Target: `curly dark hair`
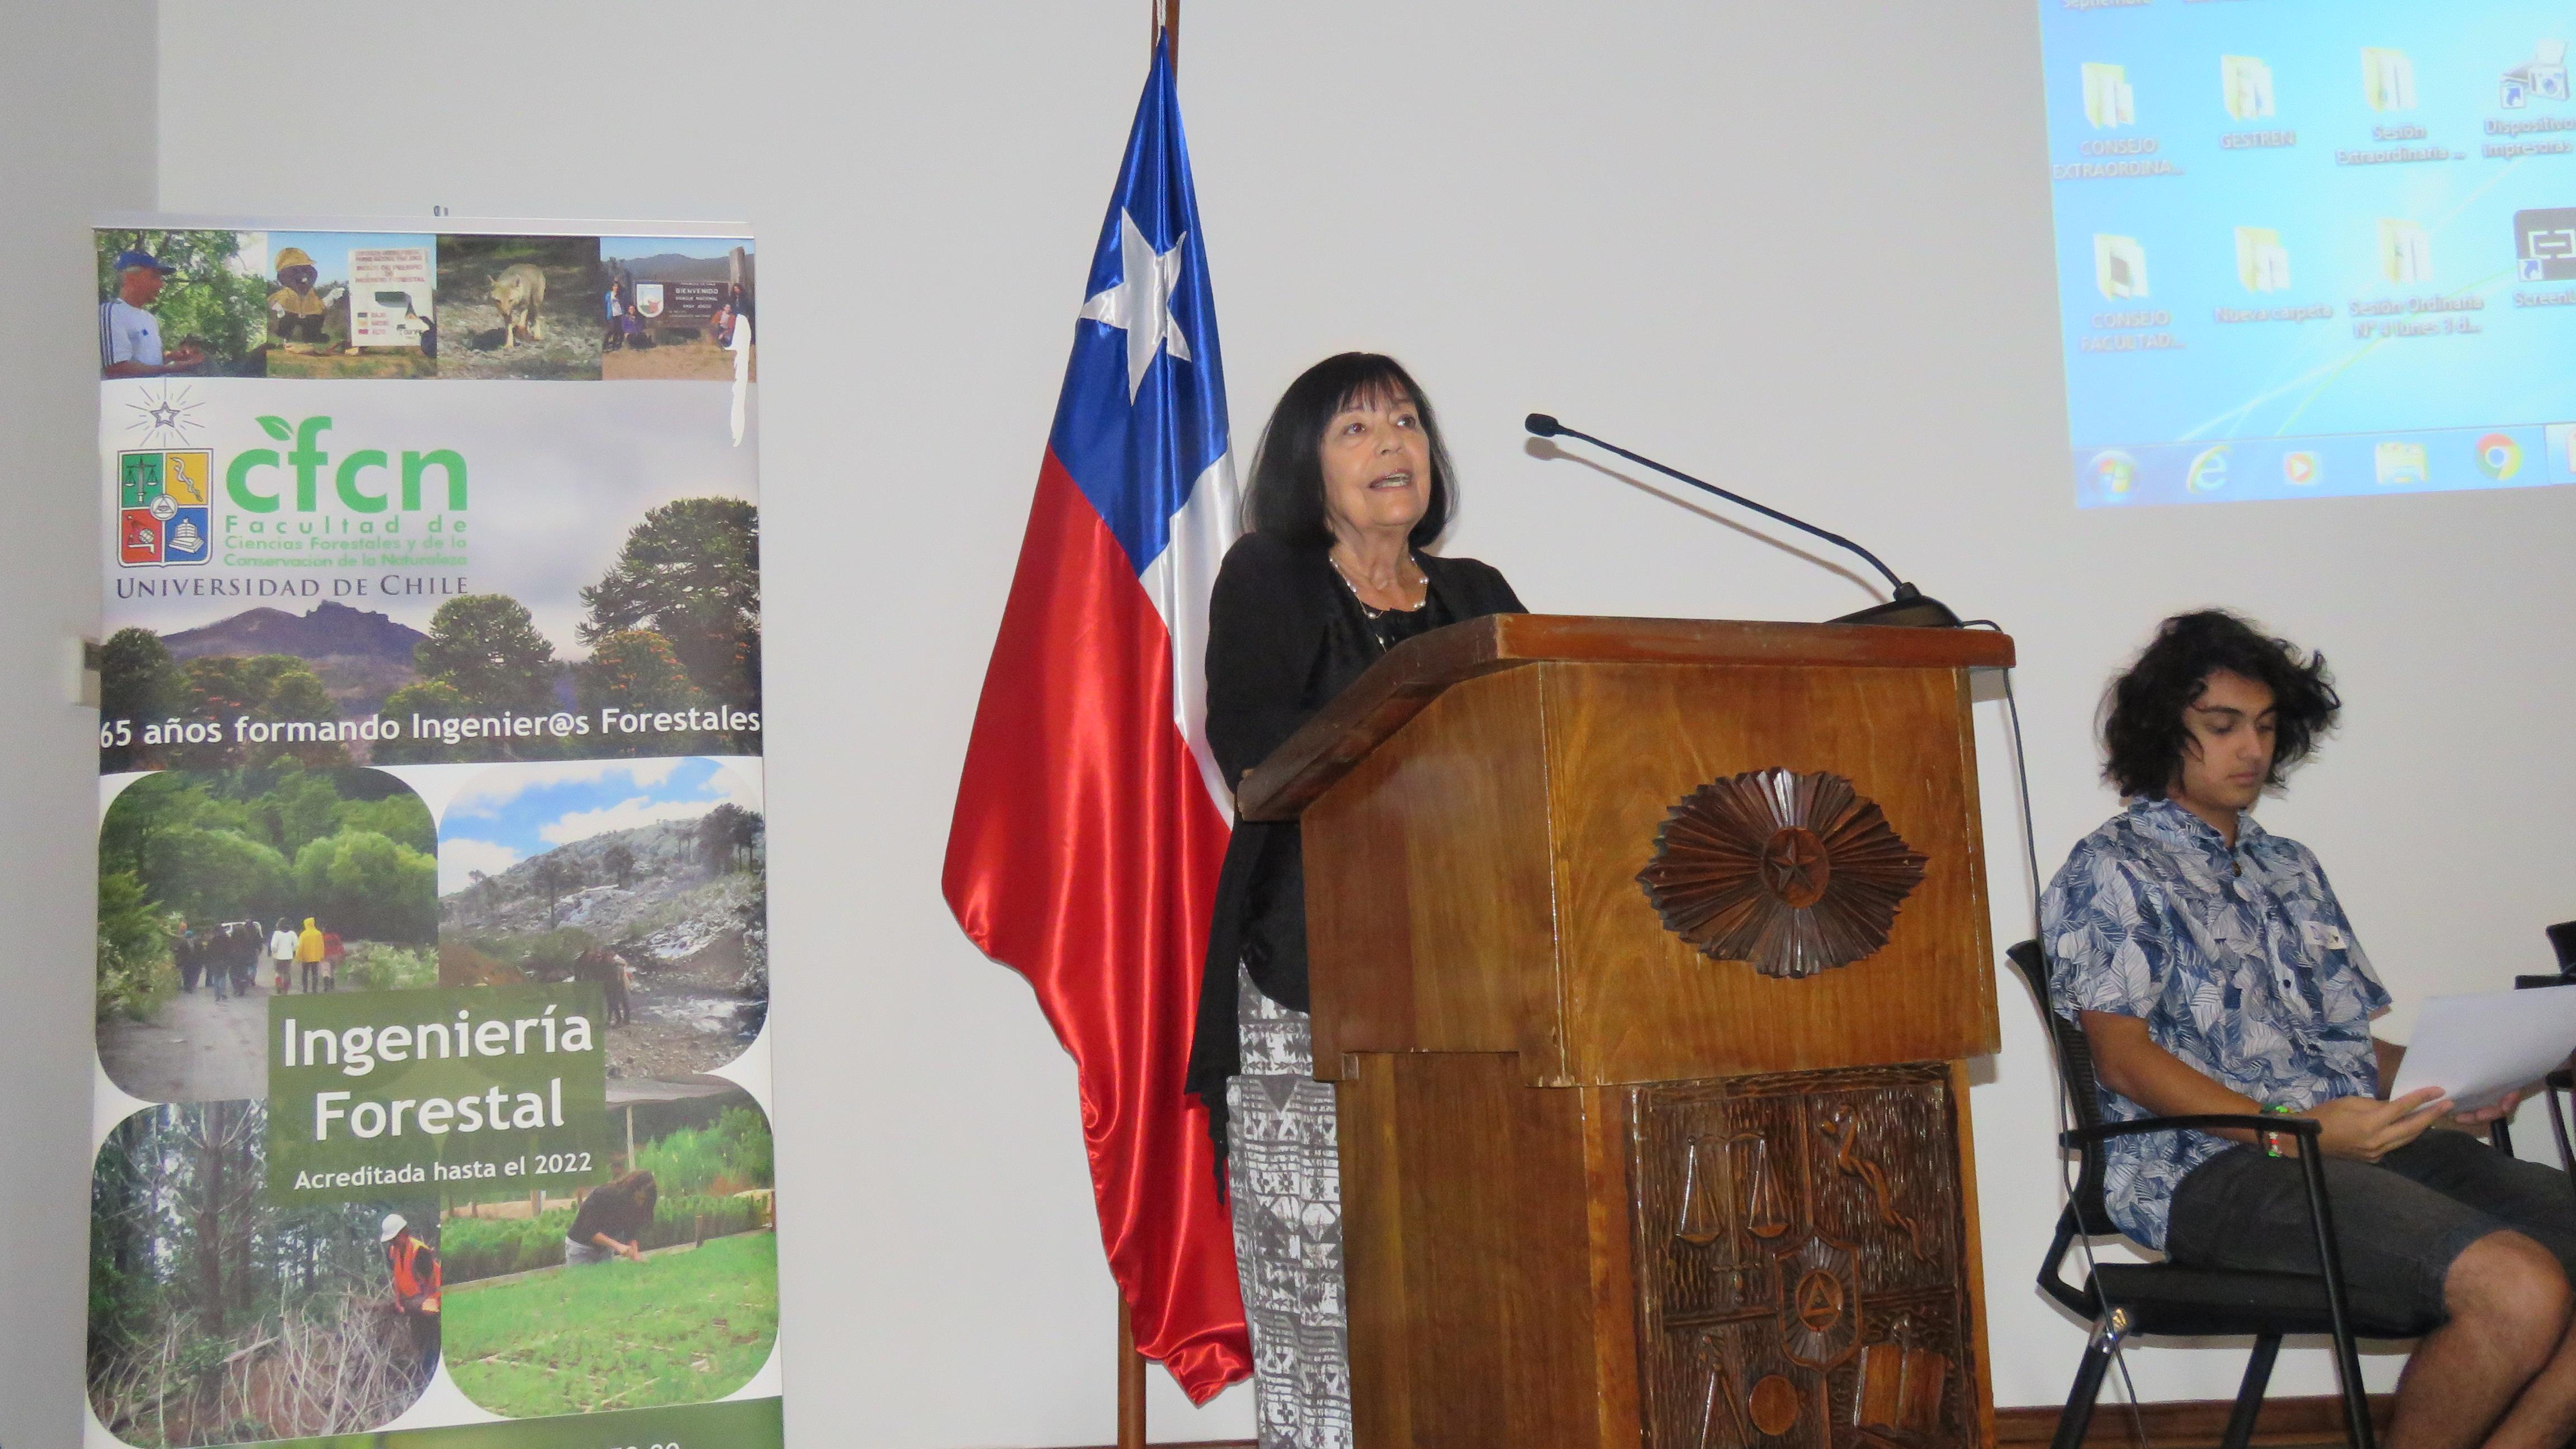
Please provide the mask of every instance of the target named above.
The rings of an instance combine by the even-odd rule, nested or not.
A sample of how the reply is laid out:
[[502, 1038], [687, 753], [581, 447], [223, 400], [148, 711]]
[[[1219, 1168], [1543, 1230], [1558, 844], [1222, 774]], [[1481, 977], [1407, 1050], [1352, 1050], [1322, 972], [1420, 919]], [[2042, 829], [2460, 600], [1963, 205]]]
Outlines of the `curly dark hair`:
[[2266, 786], [2280, 787], [2285, 772], [2309, 756], [2335, 723], [2341, 704], [2321, 652], [2306, 654], [2285, 639], [2269, 637], [2240, 615], [2211, 608], [2169, 617], [2131, 666], [2113, 682], [2104, 700], [2101, 734], [2106, 755], [2105, 776], [2125, 797], [2162, 797], [2179, 775], [2183, 754], [2190, 741], [2184, 712], [2200, 696], [2211, 674], [2227, 670], [2270, 688], [2275, 701], [2275, 749]]

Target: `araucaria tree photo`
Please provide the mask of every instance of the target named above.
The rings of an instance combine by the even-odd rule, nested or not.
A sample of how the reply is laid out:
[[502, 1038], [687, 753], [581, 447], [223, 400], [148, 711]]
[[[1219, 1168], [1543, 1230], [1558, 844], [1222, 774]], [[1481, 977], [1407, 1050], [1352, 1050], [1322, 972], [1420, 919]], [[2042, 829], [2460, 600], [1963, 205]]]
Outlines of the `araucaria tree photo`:
[[[555, 680], [563, 667], [526, 606], [505, 594], [460, 595], [441, 605], [432, 617], [428, 636], [414, 647], [416, 681], [393, 692], [386, 700], [385, 714], [409, 727], [414, 718], [441, 719], [468, 716], [546, 716], [558, 708]], [[496, 750], [514, 760], [553, 758], [564, 754], [563, 742], [549, 735], [505, 736], [468, 745], [452, 744], [435, 735], [410, 734], [378, 746], [371, 758], [386, 763], [435, 763], [485, 757]]]
[[[331, 739], [249, 741], [234, 722], [337, 724], [343, 715], [327, 688], [305, 660], [281, 654], [203, 656], [180, 663], [152, 631], [131, 626], [112, 633], [101, 649], [102, 738], [101, 769], [108, 772], [174, 767], [206, 770], [291, 764], [318, 767], [348, 764], [351, 755], [347, 745]], [[167, 734], [167, 727], [185, 722], [213, 728]]]
[[[576, 670], [576, 690], [586, 712], [608, 707], [645, 711], [722, 707], [759, 709], [761, 669], [758, 509], [745, 499], [708, 497], [677, 500], [654, 509], [631, 531], [616, 562], [599, 582], [580, 591], [587, 615], [577, 631], [592, 657]], [[692, 753], [757, 752], [757, 732], [709, 734], [688, 743]], [[640, 754], [684, 753], [667, 740], [637, 747]]]
[[[117, 1126], [99, 1152], [92, 1182], [87, 1369], [91, 1407], [121, 1441], [150, 1449], [362, 1431], [384, 1424], [410, 1405], [427, 1379], [410, 1337], [389, 1306], [388, 1274], [376, 1246], [383, 1204], [275, 1211], [264, 1203], [266, 1111], [256, 1102], [212, 1102], [147, 1110]], [[430, 1221], [426, 1205], [413, 1205], [412, 1220]]]

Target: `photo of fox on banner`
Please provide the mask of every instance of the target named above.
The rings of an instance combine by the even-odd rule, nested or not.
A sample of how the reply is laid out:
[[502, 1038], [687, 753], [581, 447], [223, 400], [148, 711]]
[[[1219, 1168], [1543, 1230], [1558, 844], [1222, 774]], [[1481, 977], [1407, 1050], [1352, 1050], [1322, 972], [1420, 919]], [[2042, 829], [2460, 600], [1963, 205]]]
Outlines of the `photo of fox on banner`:
[[780, 1445], [776, 1212], [766, 1042], [769, 997], [752, 239], [644, 230], [370, 232], [252, 221], [223, 228], [98, 231], [101, 627], [95, 1045], [101, 1078], [92, 1192], [88, 1369], [91, 1449], [286, 1443], [378, 1449], [594, 1449], [601, 1443]]

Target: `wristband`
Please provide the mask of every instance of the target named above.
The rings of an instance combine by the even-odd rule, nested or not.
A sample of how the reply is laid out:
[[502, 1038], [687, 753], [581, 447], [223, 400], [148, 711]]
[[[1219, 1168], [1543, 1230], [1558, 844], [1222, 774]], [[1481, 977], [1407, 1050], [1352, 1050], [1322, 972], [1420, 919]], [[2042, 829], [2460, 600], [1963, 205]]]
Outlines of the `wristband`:
[[[2268, 1157], [2276, 1158], [2283, 1157], [2277, 1134], [2267, 1131], [2257, 1134]], [[2265, 1104], [2260, 1110], [2262, 1115], [2292, 1116], [2297, 1114], [2298, 1109], [2287, 1103]]]

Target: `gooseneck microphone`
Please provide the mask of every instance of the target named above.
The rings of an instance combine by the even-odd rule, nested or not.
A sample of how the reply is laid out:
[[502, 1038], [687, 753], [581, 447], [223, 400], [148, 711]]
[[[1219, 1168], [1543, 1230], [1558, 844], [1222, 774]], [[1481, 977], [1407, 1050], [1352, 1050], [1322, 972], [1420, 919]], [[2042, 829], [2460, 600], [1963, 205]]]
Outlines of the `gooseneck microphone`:
[[1842, 548], [1864, 560], [1888, 581], [1894, 594], [1891, 600], [1836, 618], [1828, 622], [1927, 627], [1960, 627], [1960, 620], [1945, 604], [1924, 594], [1912, 584], [1903, 580], [1870, 550], [1845, 537], [1581, 431], [1564, 426], [1554, 416], [1532, 412], [1525, 420], [1526, 431], [1541, 438], [1573, 437]]

